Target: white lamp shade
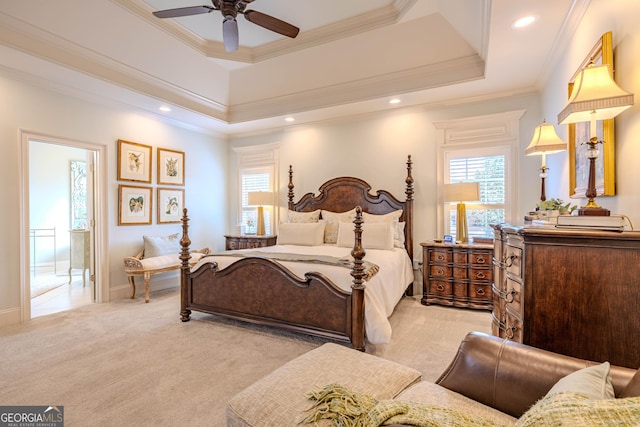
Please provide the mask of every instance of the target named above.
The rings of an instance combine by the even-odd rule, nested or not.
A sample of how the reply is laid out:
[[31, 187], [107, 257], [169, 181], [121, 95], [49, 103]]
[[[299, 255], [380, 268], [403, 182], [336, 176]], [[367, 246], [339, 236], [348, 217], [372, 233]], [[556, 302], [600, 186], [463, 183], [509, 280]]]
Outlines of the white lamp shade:
[[479, 182], [463, 182], [461, 183], [444, 184], [443, 191], [444, 202], [455, 202], [476, 201], [480, 200]]
[[586, 122], [592, 120], [604, 120], [613, 118], [634, 104], [634, 95], [623, 90], [616, 84], [611, 75], [608, 64], [599, 66], [590, 66], [580, 71], [574, 82], [572, 93], [568, 103], [558, 115], [558, 123], [563, 124]]
[[273, 192], [266, 192], [260, 191], [258, 192], [248, 192], [248, 198], [247, 202], [249, 206], [260, 206], [271, 205], [273, 201]]
[[525, 150], [526, 155], [539, 155], [556, 153], [567, 149], [567, 144], [561, 139], [558, 136], [553, 125], [545, 122], [535, 128], [533, 137], [530, 143]]

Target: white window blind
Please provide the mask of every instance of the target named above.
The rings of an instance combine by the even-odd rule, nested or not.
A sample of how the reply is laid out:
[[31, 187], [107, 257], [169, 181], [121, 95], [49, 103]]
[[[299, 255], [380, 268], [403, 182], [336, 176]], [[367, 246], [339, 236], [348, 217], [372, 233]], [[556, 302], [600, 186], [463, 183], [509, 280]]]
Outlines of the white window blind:
[[[255, 233], [257, 225], [257, 207], [248, 205], [248, 193], [256, 191], [273, 191], [273, 177], [274, 173], [272, 165], [267, 167], [241, 168], [240, 174], [241, 223], [243, 232], [251, 232]], [[265, 233], [270, 236], [272, 227], [271, 222], [273, 209], [271, 206], [264, 206]]]
[[[479, 182], [481, 201], [466, 203], [468, 231], [469, 236], [490, 237], [494, 234], [489, 224], [501, 223], [505, 221], [506, 191], [506, 175], [505, 154], [491, 154], [485, 155], [477, 154], [459, 157], [452, 153], [448, 160], [448, 176], [446, 176], [448, 183], [467, 182]], [[456, 204], [450, 204], [444, 208], [450, 234], [456, 235]]]

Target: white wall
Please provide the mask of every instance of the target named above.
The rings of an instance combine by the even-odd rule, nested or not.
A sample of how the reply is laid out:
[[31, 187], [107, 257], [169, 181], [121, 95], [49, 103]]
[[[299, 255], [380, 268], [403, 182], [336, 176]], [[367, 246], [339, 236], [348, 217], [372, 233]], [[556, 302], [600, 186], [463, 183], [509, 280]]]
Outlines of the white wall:
[[[539, 114], [538, 96], [533, 95], [522, 97], [461, 106], [445, 110], [429, 111], [419, 108], [398, 109], [390, 112], [316, 125], [294, 126], [275, 132], [258, 135], [231, 138], [231, 147], [272, 143], [280, 143], [279, 202], [280, 209], [286, 209], [287, 203], [288, 165], [292, 165], [294, 170], [295, 200], [308, 192], [317, 192], [320, 185], [329, 179], [340, 176], [353, 176], [365, 179], [372, 187], [372, 191], [383, 189], [390, 190], [397, 198], [404, 199], [407, 155], [412, 154], [414, 185], [414, 258], [420, 256], [419, 243], [437, 237], [436, 210], [437, 155], [436, 132], [433, 122], [518, 110], [526, 110], [521, 122], [520, 133], [520, 151], [523, 156], [537, 122]], [[521, 161], [517, 187], [519, 195], [519, 212], [523, 213], [534, 208], [539, 196], [539, 183], [536, 169], [539, 165], [539, 158], [526, 158]], [[237, 216], [237, 180], [232, 178], [230, 182], [230, 213], [228, 227], [232, 226]], [[230, 165], [233, 172], [236, 160], [235, 153], [230, 151]], [[531, 191], [531, 179], [535, 187], [537, 191]]]
[[[567, 83], [593, 46], [605, 32], [612, 31], [614, 52], [615, 78], [619, 86], [625, 90], [635, 94], [635, 105], [621, 114], [615, 119], [616, 169], [616, 196], [596, 198], [596, 203], [611, 210], [611, 213], [627, 214], [635, 227], [640, 227], [640, 192], [637, 187], [640, 180], [640, 169], [637, 164], [640, 157], [640, 58], [638, 54], [640, 50], [640, 3], [636, 0], [619, 0], [613, 1], [593, 0], [576, 31], [569, 41], [558, 62], [554, 64], [553, 72], [542, 94], [541, 100], [543, 113], [549, 122], [557, 125], [557, 113], [566, 105], [567, 95]], [[569, 201], [569, 169], [567, 152], [552, 155], [548, 157], [550, 190], [547, 197], [559, 197]], [[555, 126], [560, 137], [567, 141], [568, 135], [567, 125]], [[574, 199], [574, 204], [585, 205], [586, 199]]]
[[[125, 296], [129, 291], [129, 286], [123, 271], [122, 257], [136, 254], [142, 245], [142, 235], [163, 235], [180, 231], [179, 224], [156, 225], [155, 212], [152, 226], [117, 226], [118, 209], [117, 154], [117, 139], [123, 139], [154, 146], [153, 178], [151, 187], [156, 188], [156, 147], [185, 151], [185, 198], [192, 224], [190, 235], [194, 247], [209, 246], [215, 249], [223, 249], [225, 226], [227, 222], [227, 144], [224, 139], [169, 125], [155, 118], [122, 108], [99, 105], [26, 84], [6, 75], [0, 75], [0, 148], [3, 154], [3, 166], [0, 170], [0, 199], [5, 201], [0, 228], [0, 233], [3, 237], [0, 247], [0, 324], [20, 321], [20, 260], [19, 231], [20, 199], [19, 177], [21, 173], [19, 131], [23, 130], [106, 147], [107, 193], [98, 195], [106, 202], [108, 217], [108, 259], [103, 267], [108, 270], [110, 279], [108, 284], [112, 298]], [[176, 283], [176, 279], [159, 277], [157, 281], [152, 280], [152, 286], [160, 287]]]

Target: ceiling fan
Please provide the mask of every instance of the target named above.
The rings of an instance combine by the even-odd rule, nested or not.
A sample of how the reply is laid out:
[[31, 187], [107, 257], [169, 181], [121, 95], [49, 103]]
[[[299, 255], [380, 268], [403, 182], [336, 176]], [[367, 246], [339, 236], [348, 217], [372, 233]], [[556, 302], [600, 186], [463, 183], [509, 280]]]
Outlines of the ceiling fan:
[[255, 0], [211, 0], [213, 6], [206, 5], [177, 8], [153, 12], [153, 15], [159, 18], [173, 18], [200, 14], [209, 13], [215, 10], [220, 10], [223, 16], [223, 39], [226, 52], [236, 51], [239, 45], [238, 28], [236, 18], [237, 14], [243, 14], [248, 21], [269, 30], [294, 39], [299, 34], [299, 28], [286, 22], [266, 14], [253, 10], [245, 10], [246, 6]]

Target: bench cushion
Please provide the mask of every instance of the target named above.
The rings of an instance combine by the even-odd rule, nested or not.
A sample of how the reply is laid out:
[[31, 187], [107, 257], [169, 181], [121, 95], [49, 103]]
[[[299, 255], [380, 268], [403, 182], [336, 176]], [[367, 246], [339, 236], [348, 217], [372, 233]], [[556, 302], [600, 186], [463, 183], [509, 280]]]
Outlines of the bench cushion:
[[332, 383], [338, 383], [352, 390], [367, 394], [379, 400], [392, 399], [409, 386], [420, 380], [421, 376], [420, 372], [409, 367], [336, 344], [327, 343], [287, 363], [270, 374], [240, 392], [229, 401], [227, 407], [227, 427], [268, 426], [295, 426], [305, 415], [305, 410], [312, 406], [312, 402], [306, 398], [306, 394]]
[[[169, 268], [170, 267], [174, 267], [179, 268], [181, 263], [180, 256], [176, 254], [167, 255], [157, 256], [140, 260], [142, 266], [144, 270], [150, 271]], [[191, 254], [190, 265], [196, 262], [205, 254], [196, 252], [192, 252]]]
[[181, 248], [180, 245], [180, 237], [178, 233], [166, 236], [143, 236], [144, 244], [144, 257], [148, 258], [179, 253]]

